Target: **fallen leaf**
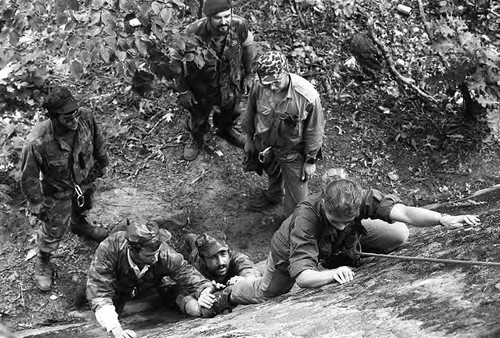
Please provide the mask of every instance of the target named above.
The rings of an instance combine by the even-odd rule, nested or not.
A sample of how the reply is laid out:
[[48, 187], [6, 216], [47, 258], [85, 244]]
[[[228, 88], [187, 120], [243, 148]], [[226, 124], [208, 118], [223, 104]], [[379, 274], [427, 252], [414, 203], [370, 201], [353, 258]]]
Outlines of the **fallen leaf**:
[[168, 122], [172, 122], [172, 117], [173, 119], [174, 115], [173, 113], [166, 113], [168, 114], [164, 115], [163, 119], [164, 119]]
[[30, 249], [27, 254], [25, 258], [25, 261], [27, 261], [31, 259], [32, 258], [37, 255], [38, 249], [39, 248], [35, 247], [31, 249]]
[[397, 173], [392, 172], [390, 173], [387, 174], [387, 175], [392, 181], [396, 181], [399, 180], [399, 175], [395, 174]]

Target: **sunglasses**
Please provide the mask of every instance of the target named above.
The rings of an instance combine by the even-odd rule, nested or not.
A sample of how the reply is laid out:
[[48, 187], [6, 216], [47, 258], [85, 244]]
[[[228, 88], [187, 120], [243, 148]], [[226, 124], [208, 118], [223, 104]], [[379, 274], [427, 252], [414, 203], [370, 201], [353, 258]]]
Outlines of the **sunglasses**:
[[60, 115], [61, 119], [66, 122], [70, 122], [75, 119], [78, 119], [81, 115], [81, 111], [80, 113], [79, 109], [76, 109], [76, 110], [69, 112], [70, 113]]
[[270, 75], [262, 77], [260, 77], [260, 81], [263, 86], [268, 86], [273, 85], [278, 86], [281, 84], [282, 78], [283, 73], [281, 73], [274, 75]]

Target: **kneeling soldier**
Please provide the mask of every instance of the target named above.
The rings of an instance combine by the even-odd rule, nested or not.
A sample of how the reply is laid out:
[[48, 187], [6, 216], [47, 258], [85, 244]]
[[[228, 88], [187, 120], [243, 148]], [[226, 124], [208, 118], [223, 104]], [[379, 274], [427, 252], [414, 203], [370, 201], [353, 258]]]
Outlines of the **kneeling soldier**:
[[195, 269], [178, 253], [169, 247], [167, 243], [161, 241], [158, 226], [154, 223], [139, 224], [132, 222], [125, 231], [119, 231], [111, 235], [99, 245], [89, 269], [87, 282], [86, 295], [91, 307], [95, 312], [96, 319], [107, 331], [112, 333], [115, 338], [122, 337], [134, 337], [135, 333], [131, 330], [124, 330], [121, 326], [117, 316], [122, 312], [126, 302], [147, 290], [156, 289], [160, 290], [164, 285], [162, 279], [167, 276], [175, 282], [183, 294], [193, 294], [202, 305], [209, 302], [208, 296], [212, 288], [211, 282], [206, 279]]

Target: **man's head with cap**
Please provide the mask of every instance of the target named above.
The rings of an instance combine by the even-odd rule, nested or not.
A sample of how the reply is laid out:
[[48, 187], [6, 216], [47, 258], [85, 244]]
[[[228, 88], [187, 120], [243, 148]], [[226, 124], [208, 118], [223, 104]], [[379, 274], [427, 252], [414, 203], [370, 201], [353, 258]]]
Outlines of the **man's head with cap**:
[[288, 81], [289, 65], [285, 55], [277, 51], [268, 51], [260, 56], [257, 60], [255, 69], [263, 86], [270, 87], [271, 90], [278, 91], [285, 89], [288, 85]]
[[157, 258], [157, 255], [161, 245], [160, 235], [158, 225], [154, 222], [139, 223], [135, 222], [130, 222], [127, 227], [125, 237], [129, 244], [131, 251], [132, 258], [138, 263], [151, 264], [155, 262]]
[[205, 0], [203, 4], [203, 13], [208, 17], [214, 16], [215, 14], [226, 11], [232, 9], [232, 1], [230, 0]]
[[53, 88], [43, 102], [42, 106], [47, 109], [47, 116], [52, 119], [59, 122], [64, 127], [71, 130], [76, 130], [78, 126], [79, 113], [78, 115], [79, 104], [67, 87], [58, 86]]
[[208, 234], [204, 233], [196, 238], [195, 244], [198, 250], [200, 256], [205, 263], [205, 265], [210, 272], [215, 275], [224, 276], [227, 272], [227, 268], [229, 264], [230, 257], [229, 256], [229, 248], [225, 241], [221, 239], [217, 239], [213, 237]]
[[210, 24], [215, 34], [219, 35], [223, 35], [228, 33], [232, 17], [232, 0], [205, 0], [203, 6], [203, 12], [209, 19]]

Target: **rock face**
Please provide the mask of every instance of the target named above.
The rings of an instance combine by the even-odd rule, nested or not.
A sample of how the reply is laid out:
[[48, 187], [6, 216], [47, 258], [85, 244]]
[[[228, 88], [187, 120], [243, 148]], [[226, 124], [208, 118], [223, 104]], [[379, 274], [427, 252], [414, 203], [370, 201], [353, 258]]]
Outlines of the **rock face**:
[[[499, 267], [442, 264], [391, 259], [376, 259], [355, 270], [356, 276], [353, 282], [342, 285], [332, 284], [319, 289], [304, 290], [295, 286], [290, 293], [262, 304], [236, 307], [233, 312], [210, 319], [187, 318], [175, 311], [156, 307], [151, 300], [144, 300], [126, 305], [125, 314], [121, 320], [124, 327], [135, 330], [139, 337], [300, 337], [483, 337], [500, 337], [500, 320]], [[424, 228], [411, 228], [410, 241], [397, 251], [398, 255], [482, 261], [500, 261], [500, 230], [497, 226], [499, 218], [497, 209], [482, 210], [477, 206], [469, 209], [466, 213], [478, 213], [483, 221], [483, 225], [449, 230], [440, 227]], [[75, 338], [108, 337], [92, 318], [90, 313], [79, 314], [87, 321], [72, 325], [15, 333], [20, 337], [71, 337]], [[464, 213], [464, 210], [454, 210], [454, 214]]]

